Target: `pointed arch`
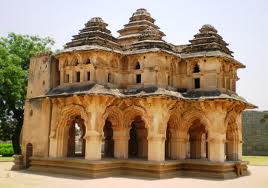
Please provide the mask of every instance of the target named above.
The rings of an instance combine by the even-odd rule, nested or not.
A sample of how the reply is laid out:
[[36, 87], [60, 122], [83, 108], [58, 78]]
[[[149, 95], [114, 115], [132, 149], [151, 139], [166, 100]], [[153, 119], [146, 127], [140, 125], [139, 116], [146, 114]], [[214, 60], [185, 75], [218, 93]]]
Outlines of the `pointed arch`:
[[225, 152], [226, 160], [230, 161], [239, 160], [239, 146], [242, 139], [241, 131], [240, 131], [237, 120], [237, 113], [233, 112], [235, 111], [230, 111], [232, 112], [227, 113], [224, 124], [225, 128], [226, 135]]
[[148, 122], [149, 116], [146, 111], [142, 108], [137, 106], [129, 106], [131, 107], [127, 107], [123, 112], [124, 116], [124, 125], [125, 127], [129, 127], [130, 129], [131, 124], [135, 119], [138, 115], [145, 123], [146, 128], [149, 128]]
[[[52, 131], [50, 138], [55, 139], [57, 147], [55, 148], [57, 149], [56, 154], [59, 157], [63, 157], [67, 156], [67, 149], [68, 141], [69, 127], [76, 117], [81, 117], [81, 118], [84, 122], [85, 128], [85, 132], [87, 131], [87, 127], [89, 124], [90, 114], [86, 112], [86, 110], [82, 106], [74, 104], [66, 106], [61, 110], [61, 115], [59, 120], [57, 121], [56, 125], [56, 129]], [[56, 131], [55, 132], [55, 133], [52, 132]]]
[[136, 70], [140, 70], [141, 68], [141, 66], [139, 62], [136, 62], [135, 67]]

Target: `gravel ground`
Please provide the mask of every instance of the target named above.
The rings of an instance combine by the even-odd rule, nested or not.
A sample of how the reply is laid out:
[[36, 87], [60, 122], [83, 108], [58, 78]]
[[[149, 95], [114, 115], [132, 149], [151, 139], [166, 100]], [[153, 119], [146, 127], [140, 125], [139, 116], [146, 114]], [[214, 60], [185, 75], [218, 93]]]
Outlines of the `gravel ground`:
[[168, 179], [154, 180], [139, 178], [113, 177], [98, 179], [91, 179], [79, 177], [64, 175], [45, 173], [41, 173], [35, 174], [31, 172], [27, 171], [9, 171], [13, 163], [11, 162], [0, 162], [0, 188], [79, 188], [94, 188], [111, 187], [122, 188], [120, 187], [129, 188], [133, 187], [138, 188], [163, 188], [180, 187], [217, 188], [222, 188], [220, 187], [229, 188], [268, 188], [268, 180], [267, 176], [268, 172], [268, 166], [249, 166], [250, 172], [251, 170], [251, 175], [249, 176], [228, 180], [222, 180], [190, 178], [183, 178], [181, 177]]

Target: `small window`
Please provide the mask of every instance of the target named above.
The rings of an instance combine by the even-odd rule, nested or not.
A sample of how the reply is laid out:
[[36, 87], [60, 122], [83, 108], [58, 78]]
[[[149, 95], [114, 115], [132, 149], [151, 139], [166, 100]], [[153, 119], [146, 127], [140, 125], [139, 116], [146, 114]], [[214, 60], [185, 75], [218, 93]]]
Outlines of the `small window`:
[[87, 80], [90, 81], [90, 72], [87, 72]]
[[136, 83], [141, 83], [141, 74], [137, 74], [136, 77]]
[[140, 68], [140, 66], [139, 62], [137, 62], [135, 68], [137, 70], [141, 69]]
[[195, 89], [201, 88], [200, 87], [200, 78], [196, 78], [194, 79]]
[[91, 63], [90, 59], [87, 59], [86, 62], [86, 64], [91, 64]]
[[69, 76], [70, 78], [69, 74], [66, 74], [65, 77], [65, 83], [69, 83]]
[[199, 73], [200, 71], [199, 65], [197, 64], [195, 64], [194, 68], [193, 73]]
[[76, 72], [76, 81], [79, 82], [80, 82], [80, 72]]
[[108, 83], [112, 82], [111, 81], [111, 75], [112, 74], [108, 73]]
[[168, 85], [170, 85], [170, 76], [168, 76], [167, 79]]

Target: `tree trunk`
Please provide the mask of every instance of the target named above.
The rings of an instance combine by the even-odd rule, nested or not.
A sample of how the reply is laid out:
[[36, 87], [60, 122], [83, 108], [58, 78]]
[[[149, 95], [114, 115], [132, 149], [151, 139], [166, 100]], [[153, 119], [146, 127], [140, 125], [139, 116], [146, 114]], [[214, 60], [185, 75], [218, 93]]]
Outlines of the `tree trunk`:
[[20, 135], [22, 127], [23, 121], [23, 109], [19, 109], [14, 111], [14, 117], [17, 121], [16, 127], [13, 134], [12, 138], [12, 142], [14, 153], [15, 154], [21, 154], [20, 139]]

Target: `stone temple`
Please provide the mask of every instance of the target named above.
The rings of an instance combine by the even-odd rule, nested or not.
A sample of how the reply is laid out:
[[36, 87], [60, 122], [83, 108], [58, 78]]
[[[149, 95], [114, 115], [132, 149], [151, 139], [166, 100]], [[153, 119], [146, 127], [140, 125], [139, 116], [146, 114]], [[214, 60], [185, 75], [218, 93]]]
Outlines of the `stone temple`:
[[169, 43], [162, 39], [165, 35], [158, 27], [148, 11], [144, 9], [138, 9], [130, 18], [128, 23], [118, 31], [119, 37], [113, 37], [102, 18], [97, 17], [90, 19], [74, 38], [64, 46], [63, 50], [55, 54], [40, 54], [31, 59], [26, 102], [25, 107], [22, 141], [23, 160], [24, 166], [36, 171], [47, 171], [80, 175], [91, 177], [101, 177], [119, 175], [135, 175], [155, 177], [159, 178], [179, 176], [206, 176], [220, 178], [230, 178], [248, 174], [247, 162], [242, 161], [242, 136], [241, 115], [243, 110], [256, 107], [236, 94], [237, 70], [246, 67], [234, 58], [226, 43], [213, 26], [204, 24], [189, 43], [185, 45], [177, 45]]

